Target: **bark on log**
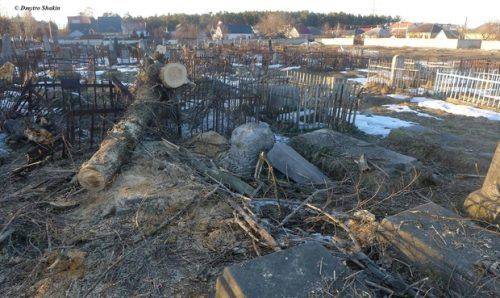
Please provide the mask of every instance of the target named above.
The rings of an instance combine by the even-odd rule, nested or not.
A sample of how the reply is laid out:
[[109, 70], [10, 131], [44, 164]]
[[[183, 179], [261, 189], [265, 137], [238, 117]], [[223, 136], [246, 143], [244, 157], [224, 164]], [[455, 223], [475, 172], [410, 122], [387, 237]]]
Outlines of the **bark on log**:
[[158, 108], [159, 102], [149, 101], [151, 102], [142, 101], [144, 102], [137, 102], [130, 106], [127, 115], [113, 127], [101, 144], [99, 150], [86, 162], [81, 167], [77, 177], [80, 184], [85, 188], [89, 190], [96, 191], [102, 190], [105, 186], [112, 178], [126, 158], [128, 153], [134, 148], [142, 136], [145, 127], [152, 121], [155, 116], [155, 110]]
[[102, 190], [106, 185], [110, 181], [142, 137], [146, 128], [155, 118], [160, 116], [164, 106], [160, 101], [161, 97], [154, 87], [161, 79], [159, 76], [159, 65], [157, 63], [152, 65], [145, 71], [145, 75], [139, 73], [139, 88], [136, 93], [136, 98], [133, 104], [128, 108], [127, 112], [120, 122], [114, 125], [102, 142], [98, 151], [86, 162], [80, 168], [77, 178], [82, 187], [88, 190], [95, 191]]

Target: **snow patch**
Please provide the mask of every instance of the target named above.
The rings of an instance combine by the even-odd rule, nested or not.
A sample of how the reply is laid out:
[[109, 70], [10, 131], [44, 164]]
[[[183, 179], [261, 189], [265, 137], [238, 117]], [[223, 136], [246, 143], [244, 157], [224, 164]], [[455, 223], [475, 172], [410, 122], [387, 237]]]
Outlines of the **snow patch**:
[[291, 67], [286, 67], [281, 69], [281, 71], [285, 71], [296, 70], [301, 69], [301, 66], [289, 66]]
[[386, 116], [372, 115], [366, 115], [357, 113], [355, 121], [355, 126], [360, 130], [368, 134], [378, 136], [387, 137], [393, 128], [394, 129], [404, 127], [408, 127], [413, 126], [418, 124], [406, 121], [396, 118]]
[[275, 142], [278, 143], [288, 143], [290, 138], [279, 134], [275, 134]]
[[484, 117], [492, 121], [500, 121], [500, 113], [488, 110], [473, 107], [465, 105], [460, 105], [447, 102], [442, 100], [438, 100], [424, 97], [415, 97], [410, 100], [410, 102], [415, 103], [420, 107], [428, 108], [430, 109], [441, 110], [450, 114], [466, 116], [471, 117]]
[[410, 99], [410, 96], [409, 96], [402, 94], [388, 94], [387, 96], [397, 100], [405, 100]]
[[367, 78], [361, 77], [359, 78], [350, 78], [346, 80], [349, 81], [359, 83], [363, 85], [365, 85], [367, 82]]
[[411, 113], [416, 114], [416, 115], [421, 117], [430, 118], [438, 120], [443, 120], [440, 118], [436, 117], [429, 114], [417, 111], [412, 109], [408, 106], [404, 105], [388, 104], [389, 105], [384, 105], [382, 106], [388, 110], [393, 111], [399, 113]]

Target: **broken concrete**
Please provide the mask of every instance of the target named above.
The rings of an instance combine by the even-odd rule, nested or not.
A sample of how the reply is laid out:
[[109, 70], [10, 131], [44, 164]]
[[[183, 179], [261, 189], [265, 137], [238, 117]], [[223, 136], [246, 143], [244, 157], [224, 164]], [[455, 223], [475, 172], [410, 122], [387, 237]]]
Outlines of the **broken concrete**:
[[386, 218], [382, 221], [380, 231], [382, 235], [410, 260], [425, 270], [429, 270], [439, 275], [444, 283], [452, 284], [450, 288], [466, 297], [481, 295], [490, 295], [491, 290], [498, 286], [494, 276], [498, 276], [498, 262], [500, 243], [500, 238], [494, 233], [479, 227], [444, 208], [431, 202]]
[[344, 278], [349, 271], [344, 261], [334, 256], [321, 245], [312, 243], [298, 246], [225, 268], [221, 276], [217, 279], [215, 296], [219, 298], [226, 297], [309, 297], [316, 294], [321, 296], [322, 290], [332, 282], [337, 284], [337, 289], [343, 289]]
[[244, 177], [250, 177], [254, 172], [258, 157], [261, 152], [266, 152], [271, 149], [274, 143], [274, 134], [267, 123], [260, 122], [258, 123], [249, 123], [239, 126], [233, 130], [230, 142], [231, 146], [225, 161], [226, 165], [231, 172]]
[[300, 135], [291, 139], [291, 146], [300, 152], [304, 145], [312, 148], [316, 150], [326, 149], [344, 157], [358, 161], [363, 153], [366, 159], [371, 162], [370, 167], [374, 164], [390, 176], [398, 176], [402, 173], [406, 173], [416, 167], [419, 167], [419, 163], [415, 158], [401, 154], [391, 150], [381, 147], [329, 129], [322, 129]]
[[276, 143], [270, 151], [268, 152], [267, 157], [272, 166], [294, 181], [300, 184], [326, 184], [330, 182], [329, 178], [325, 175], [315, 166], [310, 163], [292, 148], [284, 143]]
[[500, 219], [499, 215], [500, 211], [500, 143], [498, 143], [496, 149], [495, 154], [491, 162], [488, 172], [481, 189], [478, 190], [470, 194], [466, 199], [463, 206], [472, 217], [496, 223], [500, 223]]

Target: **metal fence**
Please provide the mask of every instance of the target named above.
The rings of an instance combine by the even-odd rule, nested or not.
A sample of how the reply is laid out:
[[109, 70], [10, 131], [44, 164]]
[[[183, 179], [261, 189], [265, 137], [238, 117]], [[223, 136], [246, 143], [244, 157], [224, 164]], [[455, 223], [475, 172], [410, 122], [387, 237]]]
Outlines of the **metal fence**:
[[295, 71], [275, 71], [254, 76], [239, 71], [234, 73], [224, 73], [206, 74], [198, 79], [193, 87], [176, 91], [174, 95], [177, 105], [174, 112], [176, 121], [170, 123], [171, 127], [180, 136], [189, 136], [196, 133], [212, 130], [228, 136], [236, 126], [249, 122], [265, 121], [279, 131], [300, 131], [324, 127], [340, 130], [348, 129], [353, 125], [358, 105], [359, 94], [362, 90], [359, 84], [337, 79], [327, 76]]
[[435, 79], [434, 90], [435, 94], [444, 98], [449, 98], [469, 103], [478, 106], [500, 109], [500, 72], [462, 72], [458, 71], [444, 72], [438, 71]]
[[406, 59], [398, 66], [393, 66], [392, 59], [384, 58], [380, 59], [376, 58], [370, 60], [368, 64], [368, 71], [367, 82], [384, 85], [415, 95], [425, 93], [433, 90], [436, 79], [437, 73], [456, 71], [490, 72], [500, 70], [500, 62], [487, 59], [453, 60]]

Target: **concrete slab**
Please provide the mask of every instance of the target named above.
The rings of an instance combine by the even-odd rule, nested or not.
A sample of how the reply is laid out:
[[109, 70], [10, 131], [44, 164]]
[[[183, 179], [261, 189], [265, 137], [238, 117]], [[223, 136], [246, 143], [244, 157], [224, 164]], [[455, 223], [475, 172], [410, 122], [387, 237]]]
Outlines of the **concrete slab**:
[[329, 178], [316, 167], [309, 162], [292, 148], [284, 143], [276, 143], [268, 153], [267, 158], [273, 167], [281, 172], [294, 181], [300, 184], [324, 184], [330, 182]]
[[415, 167], [420, 167], [419, 162], [413, 157], [407, 156], [385, 148], [355, 138], [345, 134], [328, 129], [322, 129], [297, 136], [291, 139], [291, 144], [293, 148], [304, 146], [311, 146], [317, 150], [326, 149], [341, 155], [357, 161], [363, 153], [367, 160], [373, 162], [385, 172], [390, 175], [398, 176], [402, 173], [408, 172]]
[[[494, 276], [498, 276], [498, 262], [500, 254], [500, 239], [498, 235], [484, 229], [440, 206], [431, 202], [386, 218], [382, 221], [380, 231], [384, 237], [397, 248], [410, 260], [425, 270], [430, 270], [440, 276], [446, 287], [447, 283], [452, 290], [468, 297], [479, 295], [489, 295], [494, 293], [494, 289], [498, 286]], [[492, 274], [491, 270], [497, 271]]]
[[349, 269], [341, 259], [334, 257], [323, 245], [309, 243], [271, 254], [225, 268], [222, 275], [217, 279], [215, 297], [309, 297], [316, 294], [320, 295], [326, 284], [339, 283], [336, 287], [341, 290], [344, 283], [344, 279], [349, 273]]

